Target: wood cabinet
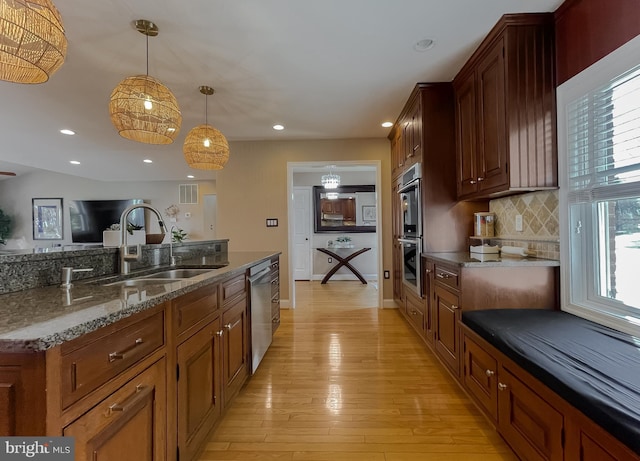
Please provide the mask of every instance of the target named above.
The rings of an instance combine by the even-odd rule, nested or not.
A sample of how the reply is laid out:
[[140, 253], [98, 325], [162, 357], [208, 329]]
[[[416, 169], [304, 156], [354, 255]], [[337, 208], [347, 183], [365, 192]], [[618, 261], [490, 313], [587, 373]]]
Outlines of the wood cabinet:
[[179, 345], [176, 354], [177, 406], [177, 420], [178, 448], [181, 460], [191, 460], [197, 455], [200, 449], [207, 439], [209, 432], [220, 415], [222, 410], [221, 385], [221, 339], [222, 333], [220, 320], [219, 316]]
[[569, 460], [574, 461], [608, 461], [619, 460], [640, 461], [639, 456], [516, 364], [470, 329], [462, 325], [462, 338], [464, 351], [463, 386], [473, 400], [496, 426], [498, 431], [521, 459], [541, 461]]
[[557, 155], [555, 127], [554, 47], [553, 14], [516, 14], [503, 16], [454, 79], [457, 174], [457, 194], [459, 199], [474, 199], [506, 195], [525, 191], [557, 188]]
[[409, 322], [420, 336], [425, 337], [425, 317], [426, 313], [425, 304], [425, 300], [407, 289], [405, 296], [405, 307], [404, 309], [405, 315]]
[[444, 288], [437, 281], [435, 286], [434, 313], [435, 318], [434, 325], [434, 346], [435, 352], [455, 377], [459, 377], [460, 363], [461, 356], [459, 344], [458, 323], [460, 316], [459, 298], [457, 294]]
[[[524, 308], [554, 309], [558, 307], [559, 279], [558, 267], [550, 266], [527, 266], [489, 267], [457, 265], [428, 255], [424, 261], [425, 273], [425, 293], [429, 293], [429, 301], [426, 305], [425, 318], [425, 337], [439, 359], [456, 378], [465, 380], [464, 371], [465, 366], [473, 371], [471, 377], [478, 386], [472, 388], [482, 387], [481, 376], [477, 374], [479, 364], [487, 365], [481, 355], [463, 356], [459, 322], [463, 311], [492, 308], [507, 308], [511, 309]], [[485, 401], [480, 395], [479, 400]], [[491, 409], [490, 414], [496, 413]]]
[[167, 459], [166, 444], [167, 417], [166, 412], [166, 360], [161, 359], [109, 395], [79, 418], [64, 428], [63, 435], [75, 438], [75, 459], [84, 461], [119, 460], [154, 461]]
[[246, 297], [237, 300], [223, 312], [222, 319], [223, 342], [222, 349], [222, 384], [224, 403], [228, 404], [238, 392], [245, 381], [249, 374], [249, 335]]
[[[81, 460], [164, 461], [169, 459], [190, 460], [197, 459], [217, 421], [248, 378], [251, 349], [246, 274], [244, 270], [230, 273], [221, 279], [41, 352], [0, 353], [0, 436], [71, 436], [75, 438], [76, 458]], [[279, 259], [272, 257], [272, 311], [276, 324], [279, 320]]]

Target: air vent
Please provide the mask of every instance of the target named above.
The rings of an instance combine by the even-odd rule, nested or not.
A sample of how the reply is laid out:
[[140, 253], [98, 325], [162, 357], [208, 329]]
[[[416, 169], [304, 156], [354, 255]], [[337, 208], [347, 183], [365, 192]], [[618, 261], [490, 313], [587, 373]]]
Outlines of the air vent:
[[179, 187], [179, 204], [198, 204], [198, 184], [181, 184]]

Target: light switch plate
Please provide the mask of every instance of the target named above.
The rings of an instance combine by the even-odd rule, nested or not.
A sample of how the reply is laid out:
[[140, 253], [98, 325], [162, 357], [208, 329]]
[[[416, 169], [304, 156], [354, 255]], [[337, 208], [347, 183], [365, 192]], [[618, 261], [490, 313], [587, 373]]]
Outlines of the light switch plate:
[[518, 232], [522, 232], [523, 230], [523, 219], [522, 215], [516, 215], [515, 220], [515, 230]]

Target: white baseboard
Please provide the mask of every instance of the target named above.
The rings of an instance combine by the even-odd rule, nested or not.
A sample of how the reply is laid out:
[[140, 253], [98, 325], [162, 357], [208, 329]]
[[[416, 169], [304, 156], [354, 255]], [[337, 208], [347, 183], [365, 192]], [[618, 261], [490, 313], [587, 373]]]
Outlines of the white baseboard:
[[384, 299], [383, 302], [383, 308], [392, 308], [396, 309], [400, 307], [396, 302], [394, 299]]

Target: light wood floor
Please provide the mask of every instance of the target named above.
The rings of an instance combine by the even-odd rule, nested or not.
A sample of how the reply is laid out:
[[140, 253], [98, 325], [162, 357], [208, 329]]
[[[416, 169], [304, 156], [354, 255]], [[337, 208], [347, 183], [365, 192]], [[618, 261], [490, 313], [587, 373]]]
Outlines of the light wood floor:
[[282, 311], [281, 326], [259, 368], [232, 404], [212, 436], [200, 460], [385, 461], [449, 460], [479, 461], [516, 460], [512, 452], [425, 347], [396, 310], [376, 308], [378, 296], [375, 287], [357, 282], [332, 281], [325, 285], [315, 282], [296, 282], [297, 309]]

